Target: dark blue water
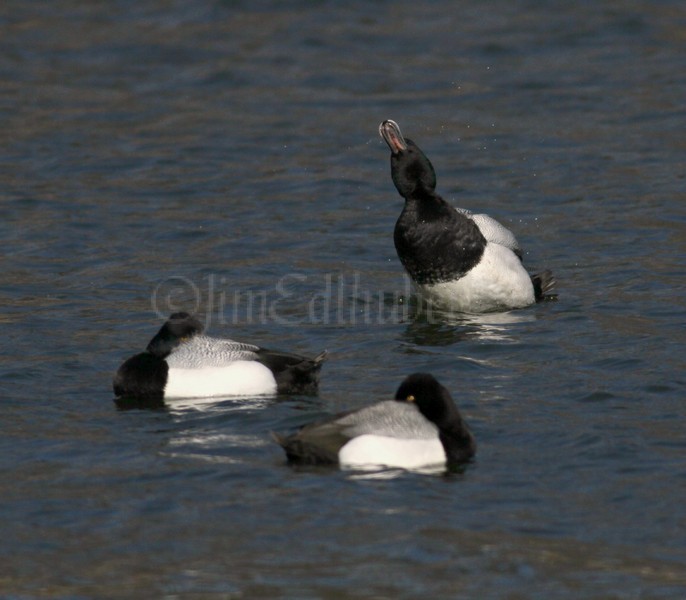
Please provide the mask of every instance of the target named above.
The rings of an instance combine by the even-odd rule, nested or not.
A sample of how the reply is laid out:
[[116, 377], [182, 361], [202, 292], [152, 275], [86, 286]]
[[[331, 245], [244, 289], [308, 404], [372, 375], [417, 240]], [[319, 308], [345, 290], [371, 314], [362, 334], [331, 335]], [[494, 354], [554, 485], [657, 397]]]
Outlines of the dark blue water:
[[[211, 2], [6, 2], [0, 7], [0, 192], [1, 272], [0, 418], [1, 596], [12, 598], [683, 598], [686, 594], [686, 374], [686, 202], [686, 35], [686, 12], [680, 2], [600, 2], [589, 5], [552, 2]], [[516, 231], [531, 271], [550, 267], [558, 278], [559, 301], [501, 315], [440, 320], [417, 316], [391, 239], [402, 202], [390, 182], [387, 151], [376, 126], [391, 117], [423, 148], [436, 167], [440, 192], [460, 206], [491, 214]], [[430, 370], [452, 391], [479, 442], [477, 458], [462, 474], [446, 477], [390, 472], [371, 477], [336, 470], [290, 468], [267, 432], [288, 430], [315, 417], [388, 397], [406, 374]], [[144, 346], [170, 311], [182, 309], [201, 314], [211, 334], [309, 354], [329, 349], [319, 396], [172, 404], [162, 411], [118, 411], [112, 401], [111, 377], [122, 360]]]

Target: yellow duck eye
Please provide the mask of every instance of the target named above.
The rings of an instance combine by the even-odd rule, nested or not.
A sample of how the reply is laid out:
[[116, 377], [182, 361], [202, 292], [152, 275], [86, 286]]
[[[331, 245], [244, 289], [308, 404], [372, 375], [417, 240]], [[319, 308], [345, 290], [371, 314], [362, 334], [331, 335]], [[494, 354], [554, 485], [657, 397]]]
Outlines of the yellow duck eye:
[[410, 395], [405, 399], [409, 402], [413, 402], [415, 401], [415, 397], [414, 395]]

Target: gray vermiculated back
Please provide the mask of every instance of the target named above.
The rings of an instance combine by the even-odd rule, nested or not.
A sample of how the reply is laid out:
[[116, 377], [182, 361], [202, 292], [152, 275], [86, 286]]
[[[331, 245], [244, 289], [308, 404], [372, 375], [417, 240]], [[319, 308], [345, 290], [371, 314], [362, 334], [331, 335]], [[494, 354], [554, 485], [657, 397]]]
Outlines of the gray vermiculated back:
[[256, 360], [256, 351], [260, 348], [256, 346], [227, 339], [218, 339], [200, 335], [186, 342], [182, 343], [166, 360], [171, 368], [192, 368], [225, 366], [233, 362], [243, 360]]

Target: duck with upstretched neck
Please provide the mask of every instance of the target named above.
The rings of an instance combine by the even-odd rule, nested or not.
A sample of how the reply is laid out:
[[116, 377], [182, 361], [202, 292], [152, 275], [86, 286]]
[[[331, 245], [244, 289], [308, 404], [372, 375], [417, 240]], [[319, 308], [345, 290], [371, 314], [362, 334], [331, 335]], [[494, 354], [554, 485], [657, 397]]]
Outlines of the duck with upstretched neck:
[[399, 193], [405, 200], [405, 206], [395, 225], [394, 236], [395, 247], [402, 264], [424, 297], [440, 309], [457, 312], [476, 313], [496, 312], [525, 307], [553, 296], [549, 294], [556, 281], [549, 270], [530, 276], [522, 264], [522, 251], [513, 233], [494, 219], [484, 214], [474, 214], [467, 210], [453, 207], [436, 193], [436, 175], [431, 162], [412, 140], [404, 138], [397, 123], [391, 120], [384, 120], [379, 127], [380, 134], [391, 150], [391, 177]]
[[319, 465], [337, 465], [349, 469], [388, 467], [415, 470], [438, 467], [445, 467], [451, 470], [470, 460], [476, 450], [476, 443], [447, 389], [429, 373], [414, 373], [406, 378], [399, 387], [393, 400], [385, 400], [360, 409], [342, 413], [329, 418], [306, 425], [293, 434], [286, 436], [273, 433], [274, 438], [285, 450], [289, 463]]
[[194, 398], [220, 396], [251, 396], [281, 394], [314, 394], [317, 390], [320, 369], [327, 356], [326, 350], [313, 358], [265, 349], [255, 345], [203, 335], [203, 326], [196, 318], [185, 312], [178, 312], [171, 315], [147, 346], [146, 350], [129, 358], [120, 366], [113, 380], [113, 388], [116, 396], [152, 400], [178, 398]]

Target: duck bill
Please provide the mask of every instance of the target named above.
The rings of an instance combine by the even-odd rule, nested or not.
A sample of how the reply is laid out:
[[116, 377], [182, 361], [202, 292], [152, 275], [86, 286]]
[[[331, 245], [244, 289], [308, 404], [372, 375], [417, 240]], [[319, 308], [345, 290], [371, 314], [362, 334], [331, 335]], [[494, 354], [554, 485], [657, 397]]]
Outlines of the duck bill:
[[399, 127], [397, 123], [391, 120], [384, 120], [379, 127], [379, 132], [381, 136], [387, 144], [393, 154], [397, 154], [407, 149], [407, 145], [402, 135]]

